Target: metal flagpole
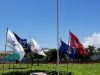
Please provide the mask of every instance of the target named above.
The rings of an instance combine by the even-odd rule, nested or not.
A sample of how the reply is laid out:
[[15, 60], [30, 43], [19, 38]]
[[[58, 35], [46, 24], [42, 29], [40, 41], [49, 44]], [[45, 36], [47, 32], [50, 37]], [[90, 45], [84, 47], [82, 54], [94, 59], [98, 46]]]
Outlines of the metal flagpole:
[[[69, 31], [69, 36], [68, 43], [69, 47], [68, 49], [70, 52], [70, 42], [69, 44], [70, 40], [70, 29]], [[68, 66], [69, 62], [69, 58], [68, 57], [67, 66], [67, 75], [68, 75], [68, 68], [69, 70]]]
[[[20, 71], [22, 75], [24, 74], [21, 72], [21, 65], [23, 65], [21, 64], [21, 60], [20, 60]], [[21, 39], [20, 39], [19, 44], [21, 44]], [[23, 46], [22, 46], [23, 47]], [[23, 48], [24, 49], [24, 48]]]
[[[7, 38], [8, 27], [7, 26], [6, 36], [5, 47], [5, 52], [4, 52], [6, 56], [6, 50]], [[5, 55], [3, 59], [2, 57], [2, 65], [3, 63], [2, 70], [2, 75], [4, 72], [4, 63]]]
[[27, 56], [28, 58], [28, 53], [26, 53], [26, 56], [27, 60], [26, 58], [27, 63], [26, 61], [27, 67], [28, 69], [28, 60]]
[[[15, 58], [14, 53], [14, 48], [13, 50], [13, 74], [15, 75], [15, 74], [14, 70], [15, 72], [14, 68], [15, 70], [14, 58]], [[16, 45], [15, 43], [14, 46]]]
[[[29, 52], [26, 52], [26, 59], [27, 57], [26, 61], [27, 59], [26, 65], [27, 63], [27, 67], [28, 69], [28, 64], [29, 64], [28, 60], [30, 60], [28, 58]], [[28, 44], [29, 49], [30, 47], [30, 45]]]
[[14, 67], [15, 69], [14, 62], [14, 49], [13, 52], [13, 75], [14, 73]]
[[57, 2], [57, 75], [59, 75], [59, 14], [58, 11], [59, 13], [58, 8], [59, 1], [57, 0], [56, 4]]
[[[31, 71], [32, 71], [32, 63], [34, 62], [32, 61], [32, 55], [31, 55]], [[30, 36], [30, 48], [31, 48], [31, 36]], [[32, 53], [31, 54], [32, 54]]]
[[[15, 75], [14, 71], [15, 67], [14, 62], [14, 48], [13, 51], [13, 74]], [[15, 44], [14, 45], [15, 47]]]
[[[19, 63], [20, 69], [21, 74], [22, 73], [21, 75], [23, 75], [23, 73], [22, 71], [21, 73], [21, 67], [22, 63], [21, 65], [21, 59]], [[19, 41], [19, 44], [21, 44], [21, 38]], [[23, 47], [23, 46], [22, 45], [22, 47]]]

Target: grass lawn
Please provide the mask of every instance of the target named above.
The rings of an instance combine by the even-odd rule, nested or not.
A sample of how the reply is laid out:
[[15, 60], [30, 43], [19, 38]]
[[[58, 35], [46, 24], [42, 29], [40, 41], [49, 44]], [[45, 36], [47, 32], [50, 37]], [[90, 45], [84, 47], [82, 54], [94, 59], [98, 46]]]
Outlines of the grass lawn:
[[[68, 67], [68, 71], [73, 73], [73, 75], [100, 75], [100, 64], [96, 63], [92, 64], [69, 64]], [[52, 71], [56, 71], [56, 64], [40, 64], [38, 67], [37, 64], [35, 64], [32, 66], [32, 70], [41, 70]], [[29, 63], [27, 67], [27, 64], [20, 64], [22, 65], [18, 64], [15, 64], [15, 70], [14, 71], [24, 71], [31, 70], [31, 66]], [[10, 69], [7, 68], [9, 68], [9, 64], [5, 64], [4, 68], [5, 66], [5, 70], [3, 72], [6, 73], [13, 71], [13, 69], [11, 68], [13, 68], [13, 64], [10, 64]], [[60, 71], [67, 71], [67, 64], [60, 64], [59, 67]], [[2, 74], [2, 69], [1, 68], [2, 68], [2, 64], [0, 64], [0, 70], [0, 74]]]

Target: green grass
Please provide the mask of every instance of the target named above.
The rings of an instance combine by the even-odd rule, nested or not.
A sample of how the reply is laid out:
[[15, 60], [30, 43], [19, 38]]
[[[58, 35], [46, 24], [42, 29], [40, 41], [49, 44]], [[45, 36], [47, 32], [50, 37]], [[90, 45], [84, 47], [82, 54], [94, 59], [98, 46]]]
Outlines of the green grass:
[[[69, 64], [68, 67], [68, 71], [73, 73], [73, 75], [100, 75], [100, 64], [96, 63], [92, 64]], [[32, 66], [32, 70], [41, 70], [52, 71], [56, 71], [56, 64], [40, 64], [38, 67], [37, 64], [35, 64]], [[21, 66], [19, 64], [15, 64], [15, 68], [16, 68], [14, 71], [20, 71], [24, 72], [30, 70], [31, 70], [31, 66], [29, 63], [27, 68], [27, 64], [21, 64]], [[59, 67], [60, 71], [67, 71], [67, 64], [60, 64]], [[4, 73], [7, 73], [12, 71], [14, 70], [13, 69], [8, 69], [9, 65], [9, 64], [5, 64], [4, 66], [5, 68]], [[2, 69], [1, 71], [2, 65], [1, 63], [0, 68], [0, 74], [2, 74]], [[11, 64], [10, 63], [10, 68], [13, 68], [13, 64]], [[22, 69], [19, 68], [21, 67]]]

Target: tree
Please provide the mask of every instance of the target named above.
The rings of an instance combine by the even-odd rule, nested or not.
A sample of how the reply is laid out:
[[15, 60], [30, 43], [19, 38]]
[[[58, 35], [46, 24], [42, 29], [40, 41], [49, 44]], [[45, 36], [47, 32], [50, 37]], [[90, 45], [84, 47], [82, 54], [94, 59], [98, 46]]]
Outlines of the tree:
[[57, 50], [55, 49], [50, 49], [46, 54], [46, 61], [52, 62], [50, 61], [56, 61], [57, 59]]
[[99, 51], [100, 51], [100, 48], [96, 49]]
[[92, 45], [89, 45], [87, 49], [87, 50], [89, 54], [89, 56], [93, 56], [93, 52], [95, 49], [96, 48]]

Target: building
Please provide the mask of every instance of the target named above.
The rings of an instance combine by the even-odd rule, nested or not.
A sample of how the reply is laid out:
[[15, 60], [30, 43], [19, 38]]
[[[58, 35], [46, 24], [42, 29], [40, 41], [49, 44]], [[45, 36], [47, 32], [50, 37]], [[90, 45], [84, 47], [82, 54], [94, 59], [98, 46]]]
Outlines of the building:
[[100, 60], [100, 51], [95, 50], [94, 52], [93, 50], [93, 56], [91, 56], [91, 59], [94, 60]]
[[42, 49], [44, 52], [48, 52], [49, 50], [49, 48], [42, 48]]
[[7, 51], [5, 52], [0, 52], [0, 64], [4, 62], [4, 63], [8, 63], [8, 61], [6, 61], [5, 62], [4, 57], [8, 55], [13, 54], [13, 51]]

